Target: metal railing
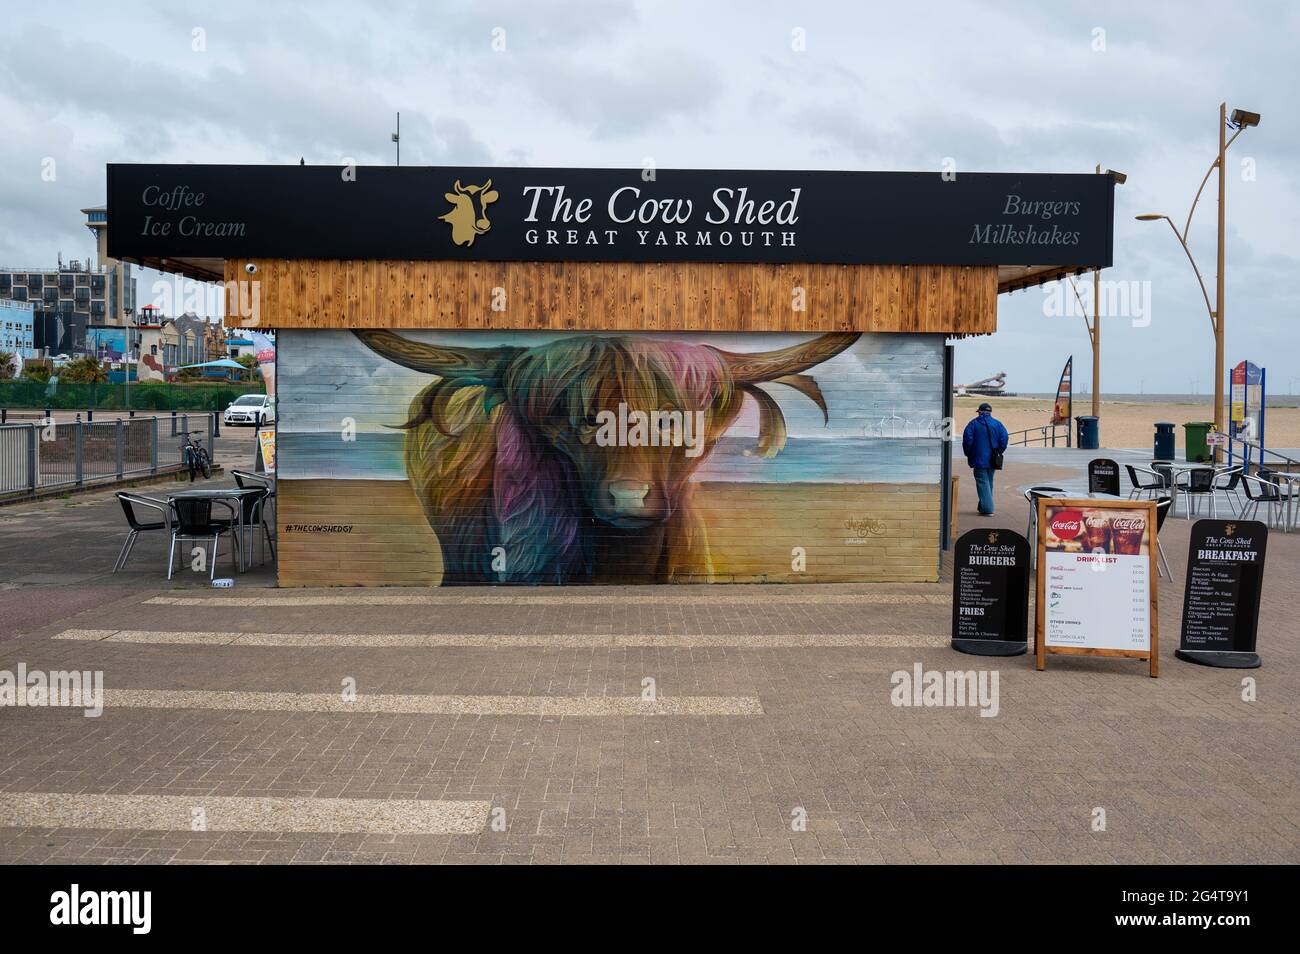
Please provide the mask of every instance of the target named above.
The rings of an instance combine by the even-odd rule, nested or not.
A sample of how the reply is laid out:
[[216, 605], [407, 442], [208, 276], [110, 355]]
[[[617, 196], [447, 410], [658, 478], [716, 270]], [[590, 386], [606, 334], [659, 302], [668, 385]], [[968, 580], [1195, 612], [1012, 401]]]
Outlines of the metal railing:
[[1280, 461], [1284, 463], [1288, 469], [1300, 468], [1300, 461], [1287, 455], [1265, 448], [1256, 448], [1269, 457], [1268, 463], [1273, 463], [1274, 460]]
[[1058, 446], [1058, 440], [1066, 447], [1072, 447], [1072, 437], [1069, 423], [1043, 425], [1042, 427], [1029, 428], [1009, 433], [1008, 446], [1037, 446], [1040, 442], [1043, 447], [1049, 446], [1054, 447]]
[[90, 421], [58, 422], [48, 418], [32, 423], [0, 425], [0, 495], [21, 494], [30, 495], [46, 489], [73, 488], [100, 481], [118, 481], [150, 476], [184, 463], [182, 447], [185, 432], [192, 430], [206, 435], [205, 445], [215, 462], [216, 415], [210, 414], [173, 414], [169, 416]]

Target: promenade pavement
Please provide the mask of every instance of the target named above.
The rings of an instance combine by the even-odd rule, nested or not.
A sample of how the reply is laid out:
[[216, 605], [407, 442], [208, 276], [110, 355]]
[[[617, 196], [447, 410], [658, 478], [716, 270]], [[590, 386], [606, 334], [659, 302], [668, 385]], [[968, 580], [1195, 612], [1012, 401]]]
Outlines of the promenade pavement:
[[[934, 585], [275, 590], [269, 567], [238, 575], [233, 589], [216, 592], [190, 572], [167, 584], [163, 543], [143, 539], [125, 572], [109, 573], [126, 527], [111, 492], [0, 508], [0, 671], [103, 671], [104, 713], [88, 718], [80, 708], [0, 708], [0, 861], [15, 863], [444, 862], [475, 863], [1000, 863], [1300, 862], [1297, 706], [1300, 671], [1292, 593], [1300, 579], [1300, 533], [1271, 536], [1258, 643], [1265, 667], [1251, 672], [1209, 669], [1175, 660], [1189, 522], [1171, 517], [1161, 535], [1174, 572], [1159, 588], [1161, 678], [1136, 661], [1055, 657], [1038, 673], [1030, 656], [982, 659], [949, 649], [951, 569]], [[1033, 483], [1078, 481], [1085, 456], [1012, 453], [997, 483], [997, 517], [977, 517], [970, 474], [961, 464], [960, 528], [1025, 528], [1028, 510], [1019, 490]], [[923, 670], [983, 670], [998, 675], [996, 715], [974, 707], [902, 708], [891, 701], [893, 673]], [[1253, 680], [1254, 701], [1243, 698], [1243, 679]]]

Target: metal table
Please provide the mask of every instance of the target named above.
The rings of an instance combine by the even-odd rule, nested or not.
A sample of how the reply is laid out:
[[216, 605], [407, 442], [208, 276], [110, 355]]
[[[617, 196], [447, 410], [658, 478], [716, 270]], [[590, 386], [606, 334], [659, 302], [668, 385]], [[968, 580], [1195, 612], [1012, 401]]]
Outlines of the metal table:
[[[1201, 470], [1208, 470], [1215, 471], [1217, 480], [1217, 474], [1220, 468], [1212, 464], [1196, 462], [1161, 462], [1163, 467], [1167, 467], [1170, 478], [1170, 489], [1172, 498], [1170, 516], [1176, 516], [1179, 493], [1178, 489], [1179, 485], [1178, 479], [1181, 474]], [[1188, 512], [1184, 514], [1185, 518], [1190, 519], [1190, 501], [1187, 507]]]
[[175, 499], [201, 499], [230, 501], [235, 513], [235, 534], [239, 542], [239, 559], [240, 573], [246, 568], [245, 556], [245, 545], [248, 544], [248, 556], [251, 561], [251, 541], [246, 541], [245, 530], [249, 528], [244, 522], [244, 501], [251, 497], [261, 497], [268, 494], [267, 488], [263, 487], [250, 488], [223, 487], [219, 488], [197, 488], [168, 494], [166, 500], [170, 506]]

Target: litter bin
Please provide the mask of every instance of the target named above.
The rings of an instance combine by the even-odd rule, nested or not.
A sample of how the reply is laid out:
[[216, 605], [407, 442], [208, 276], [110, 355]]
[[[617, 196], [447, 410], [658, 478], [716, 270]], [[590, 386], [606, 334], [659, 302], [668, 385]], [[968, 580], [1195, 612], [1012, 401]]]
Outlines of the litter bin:
[[1174, 429], [1175, 425], [1171, 422], [1157, 422], [1155, 426], [1156, 430], [1154, 444], [1153, 460], [1172, 461], [1175, 456], [1175, 438]]
[[1213, 422], [1188, 422], [1183, 425], [1185, 429], [1185, 461], [1190, 462], [1209, 462], [1213, 460], [1213, 456], [1206, 439], [1209, 431], [1214, 427]]
[[1077, 424], [1077, 442], [1076, 446], [1080, 449], [1094, 450], [1099, 448], [1099, 417], [1090, 415], [1084, 415], [1075, 417]]

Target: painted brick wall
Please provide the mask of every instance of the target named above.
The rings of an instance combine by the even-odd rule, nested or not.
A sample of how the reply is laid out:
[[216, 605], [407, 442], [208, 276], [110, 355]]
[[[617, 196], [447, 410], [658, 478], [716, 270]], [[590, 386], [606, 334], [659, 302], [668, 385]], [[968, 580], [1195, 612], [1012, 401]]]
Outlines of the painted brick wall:
[[[936, 335], [865, 335], [832, 339], [810, 334], [598, 334], [409, 330], [366, 341], [345, 330], [282, 330], [278, 342], [279, 573], [281, 585], [420, 585], [494, 583], [919, 581], [937, 578], [942, 411], [943, 337]], [[636, 418], [657, 411], [683, 415], [656, 419], [662, 442]]]

